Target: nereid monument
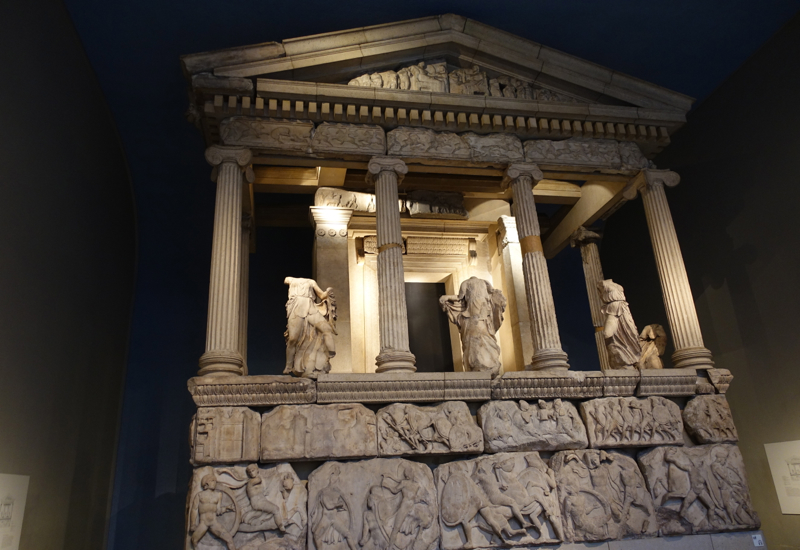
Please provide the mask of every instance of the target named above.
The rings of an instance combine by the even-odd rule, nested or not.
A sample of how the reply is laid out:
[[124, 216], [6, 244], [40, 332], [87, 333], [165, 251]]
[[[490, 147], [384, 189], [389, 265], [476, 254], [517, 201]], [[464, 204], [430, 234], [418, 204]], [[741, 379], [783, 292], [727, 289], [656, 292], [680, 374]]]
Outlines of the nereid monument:
[[[733, 375], [716, 365], [704, 342], [668, 202], [668, 189], [681, 181], [679, 175], [650, 161], [684, 123], [693, 99], [456, 15], [450, 14], [182, 57], [191, 97], [188, 117], [203, 134], [216, 195], [206, 348], [188, 388], [198, 408], [191, 430], [193, 475], [186, 509], [185, 550], [418, 550], [531, 547], [628, 540], [626, 548], [654, 548], [660, 538], [681, 535], [705, 549], [721, 534], [759, 529], [726, 393]], [[247, 330], [250, 252], [255, 250], [255, 227], [265, 222], [254, 200], [257, 193], [315, 193], [309, 215], [315, 229], [314, 274], [284, 273], [288, 287], [285, 375], [251, 376], [247, 367]], [[635, 324], [636, 304], [627, 304], [622, 286], [604, 277], [598, 253], [602, 222], [623, 206], [645, 211], [669, 326]], [[600, 369], [574, 372], [561, 342], [547, 262], [567, 246], [580, 248], [594, 332]], [[454, 372], [417, 372], [417, 357], [410, 343], [406, 282], [443, 284], [437, 308], [447, 315]], [[675, 346], [670, 361], [661, 358], [668, 338]]]

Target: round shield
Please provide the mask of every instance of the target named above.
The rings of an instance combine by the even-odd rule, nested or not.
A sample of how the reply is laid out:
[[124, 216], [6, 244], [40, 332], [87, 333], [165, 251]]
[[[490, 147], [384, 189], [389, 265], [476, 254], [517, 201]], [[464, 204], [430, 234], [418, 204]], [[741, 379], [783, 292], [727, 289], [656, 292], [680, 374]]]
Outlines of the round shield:
[[449, 526], [454, 526], [462, 522], [471, 520], [478, 512], [480, 505], [477, 498], [473, 498], [472, 481], [463, 474], [457, 473], [450, 476], [442, 491], [441, 502], [441, 517], [445, 524]]

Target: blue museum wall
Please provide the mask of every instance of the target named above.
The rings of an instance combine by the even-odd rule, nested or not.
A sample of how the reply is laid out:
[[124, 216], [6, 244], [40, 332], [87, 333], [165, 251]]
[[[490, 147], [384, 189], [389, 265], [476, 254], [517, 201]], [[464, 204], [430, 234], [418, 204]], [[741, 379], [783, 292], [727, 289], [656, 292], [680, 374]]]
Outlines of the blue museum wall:
[[[760, 515], [768, 548], [800, 549], [800, 515], [782, 515], [763, 444], [800, 440], [800, 385], [798, 319], [800, 308], [800, 235], [797, 212], [800, 201], [800, 71], [800, 16], [795, 17], [690, 114], [688, 124], [674, 136], [673, 143], [655, 160], [659, 167], [673, 169], [681, 175], [681, 183], [667, 193], [698, 311], [706, 346], [713, 352], [717, 367], [730, 369], [735, 377], [728, 394], [747, 470], [754, 506]], [[608, 223], [601, 257], [606, 272], [618, 273], [637, 319], [665, 319], [657, 275], [641, 201], [626, 204]]]
[[0, 473], [31, 476], [19, 545], [22, 550], [97, 549], [104, 547], [110, 505], [116, 441], [133, 301], [136, 254], [135, 215], [131, 183], [117, 130], [96, 77], [63, 3], [53, 0], [0, 3], [0, 289]]

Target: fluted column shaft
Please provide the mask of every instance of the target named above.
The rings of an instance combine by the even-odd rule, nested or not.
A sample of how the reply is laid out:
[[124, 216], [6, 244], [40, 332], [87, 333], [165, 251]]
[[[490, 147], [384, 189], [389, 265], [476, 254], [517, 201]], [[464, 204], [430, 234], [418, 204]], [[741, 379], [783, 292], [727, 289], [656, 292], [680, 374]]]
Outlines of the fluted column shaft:
[[665, 307], [675, 347], [672, 359], [674, 368], [712, 368], [714, 363], [711, 352], [705, 347], [689, 282], [664, 188], [665, 185], [672, 187], [680, 182], [678, 174], [665, 170], [645, 170], [644, 175], [644, 184], [641, 188], [642, 198], [660, 280]]
[[601, 312], [602, 304], [598, 290], [598, 284], [604, 280], [597, 242], [601, 238], [598, 234], [580, 227], [571, 238], [571, 246], [580, 248], [589, 303], [600, 365], [603, 372], [611, 368], [603, 332], [605, 320], [605, 315]]
[[242, 371], [244, 375], [248, 375], [247, 354], [248, 340], [249, 290], [249, 268], [250, 242], [253, 219], [249, 216], [243, 216], [241, 227], [241, 257], [240, 280], [240, 289], [239, 296], [240, 300], [239, 315], [239, 326], [238, 337], [239, 351], [243, 359]]
[[375, 157], [369, 162], [367, 178], [374, 181], [376, 196], [376, 214], [378, 257], [377, 261], [378, 273], [380, 353], [376, 359], [376, 372], [397, 371], [415, 371], [415, 356], [409, 351], [408, 322], [404, 282], [404, 273], [402, 253], [402, 239], [398, 203], [398, 186], [400, 179], [407, 171], [407, 167], [401, 160], [388, 157]]
[[210, 278], [206, 349], [199, 362], [200, 366], [199, 375], [219, 375], [242, 374], [243, 359], [239, 347], [242, 237], [241, 218], [242, 191], [243, 181], [242, 168], [250, 163], [251, 155], [249, 150], [235, 147], [213, 146], [206, 150], [206, 160], [215, 168], [211, 178], [216, 180], [217, 186]]
[[542, 247], [538, 217], [532, 190], [535, 181], [543, 179], [543, 175], [535, 164], [513, 164], [508, 167], [504, 181], [510, 184], [513, 192], [516, 224], [523, 256], [523, 270], [531, 323], [534, 352], [530, 366], [531, 370], [554, 369], [568, 369], [567, 354], [562, 350], [547, 266]]

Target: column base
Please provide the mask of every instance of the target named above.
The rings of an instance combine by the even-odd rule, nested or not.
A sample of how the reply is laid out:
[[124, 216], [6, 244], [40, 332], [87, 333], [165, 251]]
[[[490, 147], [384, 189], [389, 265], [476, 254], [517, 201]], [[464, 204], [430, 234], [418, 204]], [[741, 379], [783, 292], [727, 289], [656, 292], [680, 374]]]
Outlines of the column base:
[[692, 347], [676, 350], [671, 357], [674, 368], [706, 369], [714, 368], [714, 363], [712, 353], [707, 349], [703, 347]]
[[198, 372], [198, 376], [220, 376], [243, 375], [243, 368], [244, 362], [240, 353], [235, 350], [213, 350], [211, 351], [206, 351], [201, 357], [199, 361], [200, 368]]
[[376, 373], [391, 372], [416, 372], [415, 361], [415, 356], [409, 351], [387, 349], [383, 350], [376, 358]]
[[545, 371], [564, 370], [568, 370], [570, 367], [567, 361], [569, 356], [561, 349], [543, 349], [535, 351], [530, 365], [526, 366], [526, 370], [538, 371], [547, 370]]

